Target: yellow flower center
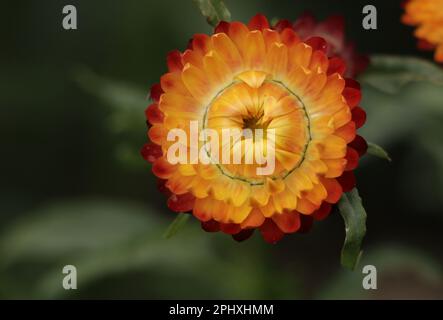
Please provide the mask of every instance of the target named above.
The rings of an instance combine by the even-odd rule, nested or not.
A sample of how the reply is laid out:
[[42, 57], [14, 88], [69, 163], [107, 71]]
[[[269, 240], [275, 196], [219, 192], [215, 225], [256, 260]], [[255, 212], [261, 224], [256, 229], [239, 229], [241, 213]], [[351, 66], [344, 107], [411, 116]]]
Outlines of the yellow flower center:
[[[287, 88], [283, 83], [267, 79], [267, 75], [262, 72], [249, 71], [236, 77], [236, 80], [219, 92], [207, 107], [203, 122], [203, 129], [207, 128], [216, 130], [219, 137], [223, 137], [223, 130], [228, 130], [240, 132], [250, 129], [251, 137], [239, 136], [233, 137], [232, 145], [226, 146], [226, 141], [222, 141], [219, 151], [220, 155], [226, 147], [231, 147], [231, 160], [240, 152], [242, 163], [217, 164], [217, 168], [225, 175], [231, 178], [248, 182], [252, 185], [261, 185], [265, 183], [266, 178], [277, 179], [283, 179], [301, 164], [310, 140], [309, 118], [301, 99]], [[248, 154], [255, 154], [262, 151], [264, 156], [269, 152], [267, 142], [272, 146], [275, 157], [275, 169], [271, 175], [257, 175], [257, 167], [261, 165], [255, 161], [248, 164], [246, 160]], [[273, 130], [274, 136], [268, 135], [268, 130]]]

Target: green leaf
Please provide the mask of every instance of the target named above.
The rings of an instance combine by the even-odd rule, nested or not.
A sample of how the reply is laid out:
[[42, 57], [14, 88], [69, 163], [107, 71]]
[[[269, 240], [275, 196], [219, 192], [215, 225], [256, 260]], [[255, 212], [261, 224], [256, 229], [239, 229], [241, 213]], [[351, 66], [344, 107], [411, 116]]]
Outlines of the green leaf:
[[[300, 298], [297, 294], [299, 290], [294, 274], [284, 271], [275, 273], [275, 265], [270, 263], [264, 245], [260, 239], [252, 239], [240, 247], [235, 241], [228, 241], [224, 235], [209, 235], [201, 231], [199, 225], [190, 223], [181, 231], [180, 236], [167, 240], [161, 237], [167, 226], [164, 216], [155, 206], [115, 200], [91, 200], [86, 201], [72, 200], [55, 203], [27, 213], [6, 228], [0, 236], [0, 298], [17, 299], [51, 299], [122, 298], [217, 299], [228, 296], [238, 299]], [[79, 290], [64, 290], [61, 284], [63, 278], [62, 267], [69, 264], [77, 268]], [[229, 280], [218, 276], [223, 273], [230, 274]]]
[[155, 232], [155, 225], [159, 223], [154, 215], [149, 216], [145, 215], [146, 208], [137, 204], [95, 199], [73, 202], [58, 202], [37, 210], [9, 227], [7, 232], [3, 233], [0, 239], [0, 250], [1, 256], [0, 267], [12, 264], [21, 257], [25, 256], [30, 258], [49, 257], [57, 257], [105, 249], [127, 240], [135, 236]]
[[86, 68], [80, 68], [75, 71], [73, 76], [78, 85], [86, 92], [101, 100], [107, 109], [107, 114], [104, 122], [107, 130], [114, 135], [113, 142], [114, 148], [113, 152], [116, 160], [127, 168], [134, 170], [142, 170], [144, 166], [138, 150], [145, 141], [145, 137], [140, 133], [146, 131], [146, 125], [144, 113], [147, 103], [147, 93], [136, 85], [103, 77]]
[[221, 21], [230, 21], [231, 15], [229, 11], [222, 0], [194, 0], [194, 1], [201, 11], [202, 15], [206, 17], [208, 23], [214, 27]]
[[111, 107], [129, 111], [133, 110], [140, 111], [144, 111], [145, 101], [147, 96], [147, 92], [141, 88], [138, 87], [134, 84], [108, 78], [104, 76], [100, 75], [85, 67], [81, 67], [73, 71], [73, 77], [79, 86], [87, 92], [107, 102]]
[[[346, 269], [339, 270], [327, 281], [314, 298], [317, 299], [423, 299], [423, 295], [435, 293], [440, 292], [441, 284], [443, 280], [443, 271], [441, 265], [437, 259], [419, 247], [413, 247], [409, 242], [407, 245], [398, 243], [383, 242], [383, 244], [376, 246], [365, 252], [360, 264], [363, 266], [368, 265], [376, 266], [378, 275], [383, 275], [383, 280], [379, 290], [366, 290], [362, 288], [362, 273], [358, 272], [351, 272]], [[398, 281], [398, 279], [411, 279], [411, 281]], [[420, 287], [420, 291], [415, 289]]]
[[368, 154], [384, 159], [389, 161], [390, 163], [392, 160], [387, 152], [380, 146], [374, 143], [370, 142], [368, 142], [368, 151], [367, 149]]
[[168, 227], [163, 236], [164, 238], [168, 239], [172, 237], [185, 225], [189, 218], [189, 214], [180, 213]]
[[363, 99], [362, 103], [368, 115], [368, 121], [361, 129], [361, 135], [370, 141], [376, 141], [386, 147], [406, 137], [409, 141], [416, 136], [418, 132], [427, 131], [426, 126], [422, 124], [428, 119], [442, 114], [441, 100], [443, 102], [443, 70], [432, 63], [423, 59], [399, 56], [376, 55], [371, 57], [371, 65], [359, 79], [362, 85]]
[[143, 114], [147, 104], [147, 95], [146, 91], [132, 84], [107, 78], [97, 74], [90, 70], [85, 68], [80, 68], [74, 72], [74, 79], [81, 88], [92, 95], [102, 100], [110, 108], [109, 117], [106, 121], [110, 129], [115, 133], [139, 132], [145, 128], [145, 123]]
[[371, 57], [371, 63], [370, 67], [360, 78], [361, 81], [366, 83], [383, 92], [392, 94], [397, 92], [405, 86], [405, 85], [416, 82], [423, 82], [443, 87], [443, 70], [436, 65], [426, 60], [413, 57], [406, 57], [386, 55], [376, 55]]
[[361, 201], [361, 199], [356, 188], [355, 188], [349, 192], [343, 194], [338, 204], [339, 210], [345, 222], [346, 235], [341, 254], [341, 261], [342, 265], [353, 270], [357, 265], [361, 255], [361, 244], [366, 232], [366, 213]]

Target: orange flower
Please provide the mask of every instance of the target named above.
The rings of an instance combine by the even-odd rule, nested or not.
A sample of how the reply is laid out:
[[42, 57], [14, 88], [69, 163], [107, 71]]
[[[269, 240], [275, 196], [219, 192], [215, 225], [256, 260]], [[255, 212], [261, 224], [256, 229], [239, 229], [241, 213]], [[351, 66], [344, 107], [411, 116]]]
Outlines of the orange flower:
[[[140, 150], [144, 158], [153, 164], [152, 171], [160, 180], [159, 186], [168, 196], [168, 207], [177, 212], [191, 212], [199, 220], [206, 231], [220, 231], [232, 235], [238, 241], [248, 238], [257, 227], [267, 242], [275, 243], [287, 233], [306, 232], [314, 220], [323, 220], [344, 192], [351, 190], [356, 185], [353, 170], [357, 167], [360, 156], [365, 153], [367, 146], [365, 140], [356, 134], [356, 129], [364, 125], [366, 114], [358, 105], [361, 98], [360, 88], [357, 82], [343, 77], [346, 64], [339, 58], [326, 57], [327, 43], [321, 38], [313, 37], [303, 42], [291, 27], [273, 31], [264, 15], [256, 15], [247, 26], [238, 22], [221, 22], [212, 36], [196, 34], [185, 52], [172, 51], [167, 58], [169, 72], [161, 77], [160, 84], [152, 86], [151, 95], [153, 102], [145, 111], [150, 126], [148, 134], [151, 141]], [[201, 129], [209, 128], [219, 132], [224, 129], [275, 129], [274, 147], [276, 162], [273, 174], [257, 175], [258, 164], [183, 163], [171, 164], [166, 155], [172, 142], [167, 139], [167, 133], [177, 127], [189, 133], [191, 121], [197, 121]], [[248, 151], [257, 148], [256, 141], [237, 140], [230, 152], [241, 149], [242, 160]]]
[[402, 22], [408, 25], [417, 26], [417, 28], [414, 33], [419, 40], [418, 45], [420, 49], [427, 50], [431, 50], [435, 49], [435, 55], [434, 57], [437, 62], [443, 63], [443, 0], [407, 0], [404, 4], [405, 13], [402, 17]]

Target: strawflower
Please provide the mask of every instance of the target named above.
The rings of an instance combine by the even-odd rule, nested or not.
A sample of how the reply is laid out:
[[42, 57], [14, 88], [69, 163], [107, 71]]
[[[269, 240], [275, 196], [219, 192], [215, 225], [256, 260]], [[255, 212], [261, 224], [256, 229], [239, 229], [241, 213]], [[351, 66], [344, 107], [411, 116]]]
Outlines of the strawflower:
[[[267, 242], [275, 243], [286, 234], [308, 231], [314, 220], [324, 220], [343, 193], [351, 190], [356, 184], [354, 173], [360, 158], [366, 151], [367, 143], [355, 132], [365, 123], [366, 115], [359, 105], [361, 98], [360, 86], [355, 80], [346, 77], [346, 62], [338, 56], [328, 57], [328, 43], [322, 38], [315, 36], [307, 39], [297, 34], [293, 27], [272, 28], [264, 16], [256, 14], [247, 25], [239, 22], [220, 22], [213, 35], [195, 34], [185, 52], [173, 51], [167, 57], [168, 71], [151, 90], [152, 103], [145, 112], [150, 127], [148, 133], [150, 142], [141, 149], [142, 156], [152, 164], [152, 170], [159, 180], [159, 187], [168, 197], [167, 206], [178, 214], [191, 213], [200, 221], [203, 229], [210, 232], [221, 231], [240, 241], [248, 238], [257, 228]], [[269, 175], [258, 175], [256, 170], [259, 164], [181, 163], [172, 164], [166, 155], [173, 142], [168, 140], [168, 132], [177, 128], [189, 133], [191, 121], [197, 121], [201, 129], [208, 128], [220, 132], [224, 129], [275, 129], [275, 170]], [[242, 150], [242, 157], [257, 146], [257, 141], [241, 139], [235, 142], [230, 152]]]

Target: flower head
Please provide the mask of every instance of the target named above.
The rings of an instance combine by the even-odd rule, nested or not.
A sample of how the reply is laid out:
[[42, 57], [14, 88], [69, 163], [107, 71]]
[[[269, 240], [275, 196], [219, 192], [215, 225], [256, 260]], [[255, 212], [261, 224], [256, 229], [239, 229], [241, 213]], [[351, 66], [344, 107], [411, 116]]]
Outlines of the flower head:
[[[353, 170], [357, 167], [360, 156], [366, 151], [366, 141], [355, 133], [365, 122], [365, 112], [358, 105], [361, 98], [360, 88], [357, 82], [344, 76], [346, 65], [339, 57], [327, 58], [328, 43], [323, 39], [315, 36], [304, 40], [291, 28], [272, 29], [264, 16], [256, 15], [247, 26], [239, 22], [220, 22], [213, 35], [196, 34], [185, 52], [172, 51], [167, 58], [169, 72], [162, 76], [159, 84], [152, 87], [151, 94], [153, 102], [145, 111], [150, 127], [148, 133], [151, 142], [142, 148], [143, 157], [153, 164], [152, 171], [159, 179], [159, 186], [168, 196], [168, 207], [177, 212], [191, 212], [201, 223], [204, 230], [212, 232], [219, 231], [232, 235], [238, 241], [249, 237], [255, 229], [259, 229], [265, 240], [274, 244], [287, 233], [306, 232], [314, 220], [323, 220], [344, 192], [351, 190], [356, 185]], [[193, 161], [193, 147], [186, 143], [192, 135], [192, 123], [197, 123], [200, 130], [209, 129], [223, 137], [224, 129], [241, 130], [272, 130], [273, 135], [233, 138], [232, 144], [220, 143], [218, 151], [228, 153], [229, 157], [237, 155], [243, 160], [255, 150], [262, 148], [262, 141], [270, 142], [263, 153], [276, 155], [273, 171], [259, 175], [257, 170], [265, 165], [257, 161], [234, 163], [214, 162], [210, 156], [208, 162]], [[188, 134], [183, 147], [191, 154], [186, 163], [169, 161], [168, 155], [173, 143], [167, 133], [178, 128]], [[208, 142], [204, 139], [198, 145], [199, 150]]]
[[435, 50], [435, 53], [434, 57], [437, 62], [443, 63], [443, 0], [408, 0], [403, 4], [405, 13], [402, 17], [402, 22], [408, 25], [415, 26], [417, 27], [414, 34], [419, 40], [418, 45], [420, 49], [427, 50]]
[[350, 77], [355, 77], [367, 68], [369, 61], [368, 56], [360, 54], [356, 51], [355, 44], [352, 42], [346, 41], [345, 34], [345, 25], [343, 16], [336, 15], [330, 16], [323, 21], [317, 21], [313, 15], [309, 13], [305, 13], [296, 20], [293, 23], [287, 20], [279, 20], [274, 27], [275, 29], [280, 30], [288, 27], [293, 29], [303, 41], [315, 36], [325, 39], [328, 44], [327, 52], [326, 52], [329, 57], [337, 56], [343, 59], [346, 63], [346, 67], [345, 76]]

